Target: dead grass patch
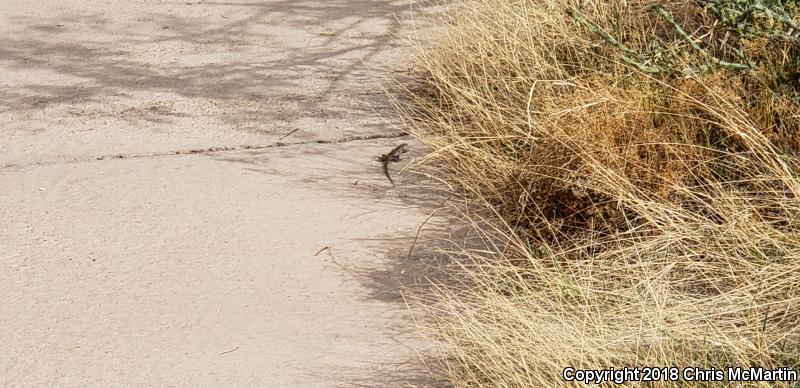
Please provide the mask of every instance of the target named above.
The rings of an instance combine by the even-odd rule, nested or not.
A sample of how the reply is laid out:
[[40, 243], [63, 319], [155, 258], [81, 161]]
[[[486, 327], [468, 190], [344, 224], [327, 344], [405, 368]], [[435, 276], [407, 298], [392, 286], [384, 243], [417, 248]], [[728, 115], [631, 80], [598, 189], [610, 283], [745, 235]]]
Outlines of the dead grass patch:
[[[727, 9], [740, 3], [626, 1], [594, 2], [503, 0], [468, 0], [452, 6], [443, 35], [423, 44], [417, 62], [424, 72], [423, 85], [410, 91], [414, 103], [399, 107], [418, 137], [434, 149], [430, 159], [442, 167], [444, 175], [485, 207], [472, 217], [490, 217], [495, 228], [483, 232], [506, 243], [497, 253], [465, 252], [473, 258], [457, 275], [470, 277], [470, 290], [440, 287], [431, 310], [440, 334], [450, 346], [449, 371], [458, 386], [567, 386], [560, 378], [564, 367], [600, 369], [640, 366], [722, 368], [729, 366], [797, 367], [800, 362], [800, 287], [795, 277], [800, 269], [800, 184], [798, 180], [798, 45], [792, 31], [794, 9], [780, 8], [791, 19], [744, 14], [748, 9]], [[662, 386], [685, 386], [689, 383], [662, 382]], [[740, 12], [739, 18], [726, 19], [727, 12]]]

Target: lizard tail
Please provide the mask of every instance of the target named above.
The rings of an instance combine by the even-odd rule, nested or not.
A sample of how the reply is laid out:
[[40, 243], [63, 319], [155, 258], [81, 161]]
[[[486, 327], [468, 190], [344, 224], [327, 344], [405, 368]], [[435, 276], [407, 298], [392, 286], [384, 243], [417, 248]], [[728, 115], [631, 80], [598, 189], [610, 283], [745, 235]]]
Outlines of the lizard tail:
[[395, 184], [390, 175], [388, 169], [388, 163], [385, 163], [383, 166], [384, 171], [385, 175], [392, 185], [393, 186], [395, 186]]

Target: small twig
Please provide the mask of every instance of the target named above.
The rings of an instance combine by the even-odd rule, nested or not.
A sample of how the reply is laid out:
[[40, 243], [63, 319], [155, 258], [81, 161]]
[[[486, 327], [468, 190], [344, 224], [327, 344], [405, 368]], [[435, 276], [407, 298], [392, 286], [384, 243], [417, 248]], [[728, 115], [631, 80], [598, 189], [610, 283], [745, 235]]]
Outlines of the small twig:
[[300, 129], [298, 128], [296, 128], [278, 139], [281, 140], [282, 140], [287, 137], [291, 135]]
[[442, 208], [438, 208], [438, 209], [433, 210], [425, 220], [423, 223], [421, 223], [417, 230], [417, 232], [411, 247], [409, 251], [406, 259], [410, 258], [411, 254], [412, 254], [416, 244], [419, 236], [424, 225], [434, 216], [437, 211], [441, 209]]
[[1, 258], [0, 259], [0, 260], [4, 260], [13, 258], [18, 257], [23, 255], [20, 253], [18, 254], [17, 254]]
[[312, 256], [317, 256], [322, 252], [329, 249], [329, 246], [325, 246], [321, 248]]
[[240, 346], [237, 346], [231, 350], [220, 353], [219, 356], [220, 356], [224, 355], [229, 354], [239, 349]]

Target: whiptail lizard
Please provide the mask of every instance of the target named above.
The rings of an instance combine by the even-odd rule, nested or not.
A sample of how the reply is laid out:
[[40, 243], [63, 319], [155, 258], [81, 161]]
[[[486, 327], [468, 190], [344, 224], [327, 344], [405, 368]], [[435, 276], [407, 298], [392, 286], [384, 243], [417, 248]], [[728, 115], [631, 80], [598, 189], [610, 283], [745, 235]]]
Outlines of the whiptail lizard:
[[388, 167], [391, 162], [396, 162], [400, 161], [400, 155], [407, 152], [407, 145], [408, 144], [404, 143], [399, 145], [386, 154], [381, 155], [378, 159], [382, 164], [384, 173], [387, 178], [393, 186], [395, 185], [389, 173]]

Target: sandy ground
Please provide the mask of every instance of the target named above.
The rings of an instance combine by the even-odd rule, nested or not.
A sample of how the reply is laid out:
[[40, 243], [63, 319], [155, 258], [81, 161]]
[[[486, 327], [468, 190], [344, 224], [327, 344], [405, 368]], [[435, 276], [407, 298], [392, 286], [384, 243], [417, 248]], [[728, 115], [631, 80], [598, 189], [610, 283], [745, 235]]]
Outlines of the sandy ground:
[[396, 274], [419, 226], [442, 198], [416, 187], [413, 175], [402, 173], [392, 189], [373, 157], [408, 139], [391, 138], [398, 131], [374, 75], [390, 76], [404, 67], [405, 50], [396, 38], [413, 15], [407, 1], [370, 0], [272, 1], [220, 1], [0, 0], [0, 286], [0, 386], [257, 386], [296, 387], [436, 385], [416, 357], [431, 345], [419, 336], [397, 289], [405, 277]]

